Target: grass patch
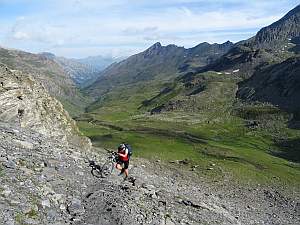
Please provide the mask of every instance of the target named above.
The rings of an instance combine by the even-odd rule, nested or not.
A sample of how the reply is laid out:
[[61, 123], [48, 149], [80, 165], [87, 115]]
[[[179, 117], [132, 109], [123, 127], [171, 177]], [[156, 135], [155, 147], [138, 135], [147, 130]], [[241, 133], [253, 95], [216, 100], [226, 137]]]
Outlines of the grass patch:
[[[267, 183], [280, 182], [293, 185], [300, 183], [300, 170], [296, 167], [291, 167], [287, 160], [271, 155], [269, 151], [271, 146], [274, 144], [272, 140], [260, 134], [249, 132], [236, 119], [235, 123], [215, 124], [202, 124], [191, 127], [186, 123], [177, 123], [162, 121], [146, 120], [142, 122], [131, 121], [130, 125], [126, 122], [120, 123], [128, 130], [118, 130], [106, 126], [93, 124], [83, 121], [78, 122], [79, 127], [85, 135], [90, 137], [94, 145], [107, 148], [116, 149], [117, 145], [122, 142], [127, 142], [131, 144], [134, 150], [134, 157], [141, 157], [153, 160], [159, 159], [166, 162], [180, 160], [188, 160], [189, 166], [198, 165], [201, 171], [209, 177], [222, 176], [221, 171], [232, 174], [235, 180], [242, 182], [263, 183]], [[210, 162], [214, 162], [222, 170], [207, 171]], [[159, 123], [159, 130], [157, 128]]]
[[[90, 137], [95, 146], [116, 149], [119, 143], [124, 142], [130, 143], [134, 150], [134, 157], [141, 157], [153, 160], [159, 159], [165, 162], [180, 160], [188, 162], [186, 168], [190, 168], [194, 165], [198, 165], [199, 175], [214, 179], [230, 174], [234, 180], [244, 183], [272, 183], [295, 185], [300, 185], [300, 172], [298, 162], [291, 162], [291, 157], [295, 157], [296, 152], [291, 151], [292, 147], [288, 145], [285, 149], [276, 142], [277, 137], [283, 137], [287, 140], [294, 139], [298, 140], [300, 136], [300, 131], [286, 128], [287, 115], [275, 107], [265, 104], [254, 104], [250, 105], [239, 103], [235, 96], [237, 83], [232, 76], [226, 76], [211, 72], [198, 75], [192, 79], [178, 80], [175, 84], [171, 82], [166, 86], [156, 81], [148, 83], [147, 82], [124, 86], [102, 95], [100, 99], [89, 107], [85, 114], [80, 115], [77, 119], [79, 128], [86, 136]], [[146, 111], [152, 108], [165, 103], [174, 106], [174, 111], [151, 115]], [[258, 120], [258, 129], [251, 129], [246, 127], [247, 120]], [[289, 153], [288, 157], [273, 154], [274, 150]], [[212, 170], [208, 169], [212, 163], [216, 165]], [[181, 102], [177, 106], [176, 102]]]
[[31, 210], [27, 212], [26, 211], [25, 216], [29, 218], [34, 219], [38, 218], [38, 212], [36, 210], [32, 209], [29, 209]]

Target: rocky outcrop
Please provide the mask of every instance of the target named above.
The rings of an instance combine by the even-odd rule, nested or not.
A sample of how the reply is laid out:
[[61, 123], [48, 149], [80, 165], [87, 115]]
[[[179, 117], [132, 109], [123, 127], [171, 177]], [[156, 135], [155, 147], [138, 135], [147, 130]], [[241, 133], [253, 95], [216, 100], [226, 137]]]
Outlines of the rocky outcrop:
[[34, 78], [19, 71], [13, 71], [0, 64], [0, 177], [1, 181], [0, 192], [0, 224], [10, 225], [27, 224], [69, 224], [73, 217], [69, 212], [73, 208], [77, 209], [88, 185], [92, 177], [87, 175], [85, 164], [85, 155], [90, 153], [90, 140], [80, 135], [75, 123], [57, 100], [50, 96], [42, 84], [36, 82]]
[[[13, 71], [9, 69], [4, 65], [0, 65], [0, 121], [5, 122], [33, 130], [45, 135], [58, 137], [66, 141], [77, 140], [83, 141], [82, 143], [87, 142], [86, 138], [78, 138], [79, 132], [75, 123], [64, 109], [61, 103], [54, 98], [50, 96], [42, 84], [36, 82], [32, 76], [26, 75], [19, 71]], [[73, 138], [74, 135], [77, 138]]]

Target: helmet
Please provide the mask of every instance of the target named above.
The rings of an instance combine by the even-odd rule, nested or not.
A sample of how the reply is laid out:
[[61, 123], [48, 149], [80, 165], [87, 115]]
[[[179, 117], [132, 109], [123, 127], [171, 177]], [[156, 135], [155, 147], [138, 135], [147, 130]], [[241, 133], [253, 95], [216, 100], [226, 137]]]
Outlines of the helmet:
[[119, 152], [121, 150], [124, 150], [126, 148], [125, 144], [120, 144], [118, 148]]

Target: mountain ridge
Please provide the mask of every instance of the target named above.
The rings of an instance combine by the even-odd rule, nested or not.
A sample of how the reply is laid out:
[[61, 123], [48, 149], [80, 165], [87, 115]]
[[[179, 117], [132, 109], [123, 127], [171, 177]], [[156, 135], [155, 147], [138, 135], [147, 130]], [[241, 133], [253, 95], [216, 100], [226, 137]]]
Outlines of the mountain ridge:
[[[202, 52], [203, 48], [199, 46], [189, 49], [187, 49], [173, 45], [162, 46], [161, 43], [157, 42], [144, 51], [118, 63], [113, 64], [104, 70], [96, 81], [91, 85], [85, 89], [90, 94], [95, 97], [105, 90], [111, 89], [115, 85], [123, 83], [137, 83], [141, 81], [147, 81], [155, 79], [167, 80], [178, 75], [183, 70], [187, 70], [192, 63], [207, 64], [208, 58], [213, 55], [215, 57], [217, 51], [221, 55], [229, 49], [232, 44], [231, 42], [226, 42], [222, 45], [214, 44], [212, 45], [207, 43], [205, 50], [207, 53], [202, 56], [204, 57], [198, 57]], [[222, 46], [219, 49], [215, 46]], [[211, 49], [212, 53], [208, 52]]]

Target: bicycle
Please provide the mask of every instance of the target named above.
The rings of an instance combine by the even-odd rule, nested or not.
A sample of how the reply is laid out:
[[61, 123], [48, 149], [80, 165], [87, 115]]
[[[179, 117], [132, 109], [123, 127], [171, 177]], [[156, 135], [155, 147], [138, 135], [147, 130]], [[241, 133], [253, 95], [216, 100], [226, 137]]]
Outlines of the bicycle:
[[92, 172], [92, 175], [98, 178], [103, 178], [108, 177], [112, 173], [114, 166], [117, 161], [118, 157], [118, 154], [115, 152], [110, 152], [110, 154], [107, 158], [103, 165], [101, 166], [96, 164], [95, 161], [89, 160], [89, 166], [92, 167], [91, 174]]

